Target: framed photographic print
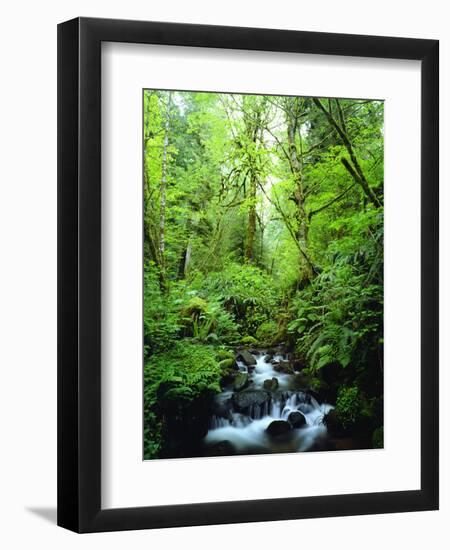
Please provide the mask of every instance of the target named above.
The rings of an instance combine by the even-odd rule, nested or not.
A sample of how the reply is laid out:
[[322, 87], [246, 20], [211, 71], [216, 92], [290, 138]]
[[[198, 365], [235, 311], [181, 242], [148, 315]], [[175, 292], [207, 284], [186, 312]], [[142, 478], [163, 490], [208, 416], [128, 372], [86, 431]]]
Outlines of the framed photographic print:
[[426, 510], [438, 508], [438, 41], [427, 40], [149, 22], [78, 18], [58, 26], [58, 524], [78, 532], [86, 532]]

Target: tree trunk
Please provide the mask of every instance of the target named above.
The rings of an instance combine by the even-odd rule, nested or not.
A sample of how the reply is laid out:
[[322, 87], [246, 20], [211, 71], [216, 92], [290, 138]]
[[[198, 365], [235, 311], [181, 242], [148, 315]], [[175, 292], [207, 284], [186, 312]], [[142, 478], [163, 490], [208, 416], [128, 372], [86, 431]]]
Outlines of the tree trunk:
[[[300, 159], [295, 141], [295, 137], [298, 124], [297, 112], [293, 112], [293, 104], [292, 109], [287, 114], [287, 137], [289, 150], [290, 166], [294, 182], [294, 191], [292, 199], [296, 205], [296, 222], [297, 226], [296, 235], [297, 240], [303, 250], [308, 251], [308, 232], [309, 228], [308, 219], [305, 208], [305, 199], [303, 190], [302, 173], [302, 163]], [[307, 279], [311, 279], [313, 275], [313, 271], [311, 263], [305, 260], [304, 256], [300, 254], [300, 268], [305, 274]]]
[[148, 242], [150, 254], [151, 259], [155, 262], [155, 264], [159, 265], [159, 252], [157, 244], [155, 241], [155, 235], [153, 230], [152, 232], [152, 226], [151, 222], [152, 214], [152, 208], [150, 198], [151, 194], [149, 188], [149, 182], [148, 180], [146, 164], [144, 166], [144, 194], [145, 192], [144, 201], [145, 208], [144, 215], [144, 239]]
[[162, 159], [162, 171], [160, 189], [160, 205], [159, 228], [159, 244], [160, 266], [160, 277], [162, 286], [165, 286], [165, 233], [166, 211], [167, 172], [167, 152], [169, 144], [170, 116], [170, 110], [172, 97], [172, 93], [169, 91], [166, 115]]
[[153, 202], [152, 198], [153, 194], [149, 180], [148, 169], [147, 147], [148, 137], [145, 141], [144, 152], [144, 203], [145, 207], [144, 214], [144, 238], [148, 245], [148, 249], [150, 253], [150, 257], [157, 266], [160, 266], [159, 241], [159, 229], [155, 215]]
[[293, 176], [295, 188], [294, 193], [294, 197], [297, 208], [296, 217], [298, 224], [298, 228], [297, 232], [300, 242], [305, 248], [307, 247], [308, 227], [308, 222], [305, 210], [305, 202], [303, 190], [301, 163], [298, 156], [298, 152], [295, 143], [295, 129], [296, 123], [291, 120], [289, 121], [287, 131], [290, 157], [291, 161], [291, 169]]
[[250, 202], [248, 213], [247, 233], [246, 238], [246, 243], [245, 252], [244, 256], [246, 261], [250, 263], [254, 261], [254, 244], [256, 228], [256, 190], [257, 188], [255, 175], [251, 175], [249, 194], [248, 195]]
[[256, 228], [257, 216], [256, 208], [257, 202], [257, 192], [258, 180], [260, 176], [258, 162], [259, 152], [263, 142], [263, 128], [261, 122], [263, 103], [259, 102], [253, 103], [250, 100], [248, 95], [244, 99], [244, 106], [249, 109], [246, 113], [244, 108], [244, 117], [245, 131], [247, 138], [252, 144], [253, 148], [247, 151], [248, 159], [248, 166], [249, 184], [248, 189], [245, 193], [245, 197], [249, 204], [248, 209], [247, 227], [244, 252], [244, 258], [246, 262], [250, 263], [254, 262], [254, 252]]

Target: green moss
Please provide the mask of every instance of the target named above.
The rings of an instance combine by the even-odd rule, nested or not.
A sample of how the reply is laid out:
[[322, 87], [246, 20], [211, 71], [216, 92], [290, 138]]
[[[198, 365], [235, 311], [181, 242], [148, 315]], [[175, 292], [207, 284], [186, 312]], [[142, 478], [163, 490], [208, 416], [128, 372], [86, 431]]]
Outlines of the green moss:
[[239, 391], [243, 389], [247, 386], [249, 381], [248, 376], [248, 374], [243, 372], [237, 372], [234, 378], [233, 387], [234, 391]]
[[223, 368], [221, 372], [221, 386], [225, 387], [233, 382], [239, 372], [234, 368]]
[[234, 361], [235, 355], [236, 354], [232, 351], [224, 349], [216, 349], [215, 352], [216, 360], [221, 361], [225, 359], [233, 359]]
[[194, 318], [198, 318], [202, 313], [206, 313], [208, 307], [208, 303], [203, 299], [197, 296], [193, 296], [195, 297], [190, 298], [186, 305], [183, 308], [181, 312], [182, 316]]
[[258, 345], [258, 340], [255, 338], [251, 336], [247, 335], [248, 336], [244, 336], [241, 340], [241, 344], [244, 345], [248, 345], [252, 346]]
[[224, 359], [221, 361], [219, 363], [220, 368], [223, 369], [233, 368], [235, 364], [236, 363], [234, 358], [227, 358], [229, 359]]

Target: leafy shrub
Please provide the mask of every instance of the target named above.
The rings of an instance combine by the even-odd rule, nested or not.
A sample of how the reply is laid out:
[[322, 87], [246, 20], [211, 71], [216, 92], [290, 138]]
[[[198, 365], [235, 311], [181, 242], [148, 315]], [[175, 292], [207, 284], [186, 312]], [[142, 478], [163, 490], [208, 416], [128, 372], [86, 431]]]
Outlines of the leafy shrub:
[[213, 344], [235, 344], [239, 339], [239, 332], [238, 327], [231, 313], [227, 311], [223, 304], [212, 296], [208, 301], [199, 295], [199, 291], [181, 283], [175, 283], [165, 292], [161, 292], [158, 270], [154, 264], [150, 262], [145, 266], [144, 277], [144, 341], [146, 357], [171, 348], [180, 337], [194, 338], [198, 341]]
[[311, 283], [308, 287], [298, 292], [292, 302], [291, 311], [291, 320], [288, 326], [288, 332], [295, 343], [297, 351], [302, 357], [306, 357], [312, 370], [317, 371], [332, 363], [345, 369], [351, 365], [354, 370], [363, 369], [370, 370], [370, 363], [379, 358], [379, 349], [383, 331], [383, 297], [382, 226], [379, 226], [380, 220], [371, 213], [364, 218], [357, 217], [351, 236], [329, 246], [328, 255], [332, 261]]
[[357, 351], [363, 348], [369, 349], [377, 346], [382, 332], [382, 289], [377, 285], [364, 285], [364, 275], [357, 275], [350, 266], [340, 266], [332, 273], [325, 272], [316, 279], [309, 289], [294, 301], [295, 318], [288, 326], [288, 331], [297, 337], [297, 350], [307, 355], [313, 369], [320, 369], [326, 364], [336, 362], [345, 368], [349, 365]]
[[242, 333], [255, 336], [259, 326], [273, 316], [279, 304], [279, 295], [270, 276], [255, 266], [230, 263], [223, 271], [210, 274], [204, 281], [203, 291], [209, 296], [214, 296], [242, 327]]
[[144, 443], [143, 448], [145, 460], [153, 459], [158, 457], [161, 447], [161, 423], [154, 412], [150, 410], [145, 412], [144, 429]]
[[144, 341], [146, 356], [152, 353], [157, 353], [171, 347], [178, 335], [181, 327], [179, 320], [178, 307], [172, 298], [168, 295], [163, 295], [160, 290], [158, 270], [152, 262], [146, 264], [144, 272]]
[[280, 330], [278, 324], [274, 321], [266, 321], [258, 327], [256, 333], [256, 337], [258, 341], [262, 344], [268, 345], [272, 345], [276, 343], [280, 340]]
[[223, 343], [234, 344], [238, 339], [238, 328], [231, 314], [225, 310], [223, 306], [218, 302], [208, 302], [198, 296], [194, 296], [189, 299], [186, 305], [183, 306], [180, 313], [183, 326], [183, 336], [192, 337], [199, 341], [214, 343]]
[[361, 414], [362, 402], [357, 386], [351, 387], [343, 387], [339, 390], [335, 410], [339, 420], [345, 429], [349, 428], [357, 422]]
[[[192, 429], [191, 423], [196, 420], [195, 411], [198, 407], [203, 408], [208, 406], [213, 395], [220, 391], [221, 370], [213, 350], [210, 346], [194, 344], [185, 341], [174, 344], [171, 350], [154, 355], [145, 363], [144, 370], [144, 458], [149, 459], [159, 455], [165, 443], [170, 442], [171, 437], [170, 430], [186, 426]], [[209, 415], [201, 415], [207, 419]]]
[[[146, 392], [146, 404], [152, 406], [157, 393], [163, 401], [173, 390], [190, 398], [196, 398], [205, 390], [214, 392], [219, 391], [220, 369], [213, 349], [208, 346], [189, 343], [185, 341], [175, 344], [171, 350], [152, 356], [146, 363], [144, 369], [144, 377]], [[186, 393], [182, 388], [187, 388]]]

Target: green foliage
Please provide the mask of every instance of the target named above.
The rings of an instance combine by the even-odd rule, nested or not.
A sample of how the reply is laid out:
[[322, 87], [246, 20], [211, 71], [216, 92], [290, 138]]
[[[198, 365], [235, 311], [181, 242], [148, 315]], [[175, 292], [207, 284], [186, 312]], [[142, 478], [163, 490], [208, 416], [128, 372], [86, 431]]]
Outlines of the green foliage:
[[175, 393], [182, 395], [188, 399], [196, 398], [203, 391], [219, 392], [220, 368], [214, 350], [208, 346], [184, 342], [175, 343], [171, 350], [152, 356], [146, 363], [144, 369], [145, 393], [146, 405], [153, 405], [157, 393], [162, 399], [167, 399]]
[[179, 316], [175, 300], [170, 296], [166, 296], [161, 292], [158, 271], [154, 263], [148, 262], [145, 267], [144, 274], [144, 341], [146, 356], [150, 354], [159, 352], [172, 346], [177, 337], [181, 327]]
[[[294, 337], [298, 352], [307, 358], [313, 370], [319, 370], [330, 363], [346, 368], [351, 364], [356, 368], [367, 365], [368, 359], [376, 353], [383, 331], [383, 315], [382, 258], [381, 252], [382, 238], [382, 227], [371, 212], [364, 216], [356, 216], [349, 236], [338, 242], [330, 244], [328, 254], [332, 261], [314, 280], [308, 288], [297, 294], [292, 304], [292, 319], [288, 326], [289, 333]], [[365, 241], [361, 235], [366, 235]], [[362, 217], [365, 223], [361, 223]]]
[[256, 338], [261, 344], [270, 346], [275, 344], [279, 342], [282, 335], [280, 332], [280, 329], [278, 325], [275, 321], [270, 320], [266, 321], [259, 326], [256, 332]]
[[188, 301], [183, 307], [181, 313], [185, 317], [189, 317], [193, 320], [198, 319], [207, 312], [208, 305], [206, 301], [201, 298], [197, 296], [192, 296]]
[[238, 338], [238, 328], [231, 314], [225, 310], [221, 303], [217, 301], [208, 302], [197, 296], [188, 299], [188, 303], [182, 308], [181, 312], [183, 327], [183, 336], [192, 337], [201, 342], [211, 342], [232, 344], [237, 342]]
[[208, 346], [181, 342], [174, 344], [171, 350], [154, 355], [145, 363], [144, 370], [144, 453], [145, 459], [150, 459], [157, 455], [161, 447], [161, 435], [164, 430], [164, 419], [168, 414], [182, 418], [185, 413], [194, 402], [206, 402], [211, 396], [220, 391], [221, 371], [213, 349]]
[[[194, 431], [201, 407], [218, 388], [221, 380], [234, 378], [234, 351], [237, 346], [271, 346], [283, 341], [303, 367], [299, 382], [307, 382], [334, 402], [338, 397], [337, 411], [348, 426], [364, 417], [372, 419], [371, 430], [382, 423], [383, 365], [383, 101], [346, 100], [146, 90], [143, 97], [144, 127], [144, 327], [145, 373], [145, 457], [163, 456], [180, 433]], [[381, 436], [374, 434], [374, 446]]]
[[234, 352], [225, 348], [217, 348], [215, 349], [216, 359], [219, 361], [230, 359], [234, 360], [235, 356]]
[[154, 356], [145, 364], [144, 375], [146, 386], [146, 391], [144, 395], [149, 398], [148, 404], [152, 403], [152, 398], [157, 393], [163, 399], [170, 399], [170, 395], [177, 394], [183, 395], [188, 399], [193, 399], [205, 390], [215, 392], [219, 389], [218, 385], [220, 376], [220, 369], [215, 357], [214, 351], [210, 347], [184, 342], [175, 344], [172, 350]]
[[234, 358], [225, 358], [227, 359], [223, 359], [219, 362], [219, 366], [223, 369], [232, 368], [235, 364], [236, 362]]
[[279, 303], [279, 295], [276, 287], [270, 277], [259, 268], [246, 264], [240, 265], [236, 263], [230, 263], [223, 271], [210, 274], [204, 281], [204, 291], [216, 298], [241, 326], [244, 333], [254, 337], [259, 326], [274, 314]]
[[342, 387], [339, 391], [335, 409], [338, 418], [345, 430], [355, 424], [361, 415], [362, 401], [359, 390], [356, 386], [351, 387]]
[[241, 338], [240, 343], [241, 345], [254, 346], [258, 345], [258, 340], [252, 336], [246, 335]]

